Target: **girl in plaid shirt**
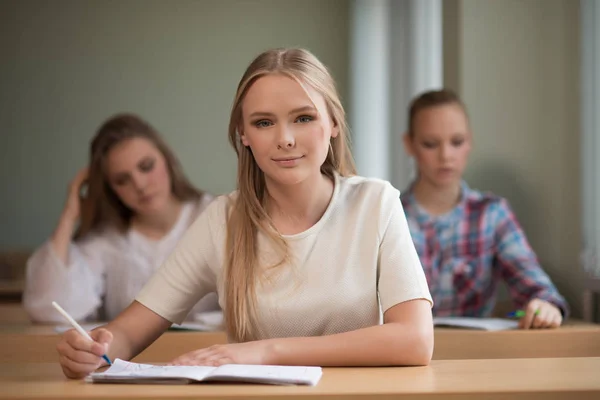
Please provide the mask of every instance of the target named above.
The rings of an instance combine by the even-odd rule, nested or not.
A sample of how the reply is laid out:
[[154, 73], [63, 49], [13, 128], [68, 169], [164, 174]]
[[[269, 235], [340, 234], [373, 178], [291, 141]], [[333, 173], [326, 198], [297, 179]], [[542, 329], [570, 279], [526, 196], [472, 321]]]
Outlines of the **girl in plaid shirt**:
[[461, 179], [471, 148], [471, 134], [465, 106], [456, 94], [448, 90], [425, 92], [412, 101], [409, 112], [409, 128], [403, 139], [408, 153], [413, 156], [418, 167], [418, 176], [401, 197], [415, 246], [420, 257], [434, 301], [434, 316], [490, 317], [495, 305], [497, 286], [501, 279], [505, 280], [515, 304], [525, 310], [525, 315], [520, 321], [520, 328], [551, 328], [560, 326], [568, 311], [568, 305], [539, 264], [538, 260], [507, 201], [501, 197], [473, 190]]

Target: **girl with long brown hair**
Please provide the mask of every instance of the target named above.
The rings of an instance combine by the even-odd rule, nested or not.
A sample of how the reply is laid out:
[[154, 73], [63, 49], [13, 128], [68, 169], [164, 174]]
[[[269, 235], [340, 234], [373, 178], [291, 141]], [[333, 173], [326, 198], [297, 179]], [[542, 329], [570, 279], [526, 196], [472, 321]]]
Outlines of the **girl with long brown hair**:
[[229, 139], [238, 156], [238, 190], [215, 200], [192, 226], [173, 253], [125, 311], [109, 324], [92, 332], [93, 344], [72, 331], [66, 333], [58, 346], [64, 373], [71, 378], [80, 378], [100, 366], [102, 352], [107, 350], [110, 357], [130, 359], [156, 339], [171, 323], [181, 321], [195, 302], [209, 291], [216, 290], [224, 312], [229, 344], [196, 350], [173, 360], [173, 364], [219, 365], [228, 363], [302, 365], [423, 365], [429, 363], [433, 348], [431, 300], [423, 271], [410, 236], [397, 191], [387, 182], [355, 176], [344, 112], [332, 78], [316, 57], [303, 49], [274, 49], [262, 53], [251, 63], [238, 86], [229, 123]]
[[[57, 301], [77, 320], [96, 319], [113, 319], [132, 302], [137, 293], [173, 249], [187, 228], [214, 197], [199, 191], [188, 181], [175, 155], [154, 128], [136, 115], [119, 114], [103, 123], [91, 143], [89, 166], [80, 171], [70, 185], [67, 201], [56, 228], [50, 239], [36, 251], [28, 261], [26, 287], [23, 300], [24, 306], [32, 319], [38, 322], [57, 322], [63, 319], [52, 310], [51, 301]], [[217, 309], [216, 296], [211, 295], [196, 306], [193, 312]]]

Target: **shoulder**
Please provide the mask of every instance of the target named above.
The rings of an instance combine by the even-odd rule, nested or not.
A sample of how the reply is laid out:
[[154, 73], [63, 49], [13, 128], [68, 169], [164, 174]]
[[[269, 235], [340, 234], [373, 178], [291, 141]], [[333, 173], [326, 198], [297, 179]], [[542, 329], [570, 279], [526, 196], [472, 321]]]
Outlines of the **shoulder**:
[[356, 202], [379, 203], [383, 200], [391, 200], [398, 201], [401, 193], [395, 188], [388, 181], [376, 178], [368, 178], [360, 176], [353, 176], [349, 177], [339, 177], [340, 191], [340, 197], [349, 202]]
[[465, 192], [465, 205], [469, 213], [483, 214], [492, 222], [497, 223], [506, 218], [513, 218], [514, 215], [508, 200], [501, 196], [495, 194], [489, 191], [480, 191], [468, 188]]
[[402, 208], [399, 196], [400, 192], [387, 181], [375, 178], [367, 178], [359, 176], [340, 177], [339, 199], [336, 208], [339, 210], [343, 210], [344, 220], [362, 224], [373, 224], [380, 229], [386, 226], [394, 215], [402, 211]]
[[216, 196], [209, 194], [204, 194], [197, 202], [195, 206], [196, 218], [194, 219], [200, 219], [214, 223], [220, 224], [224, 222], [232, 203], [237, 197], [237, 190], [230, 193]]
[[207, 192], [203, 192], [198, 198], [188, 201], [187, 203], [192, 209], [192, 220], [194, 220], [214, 201], [216, 197], [212, 194]]

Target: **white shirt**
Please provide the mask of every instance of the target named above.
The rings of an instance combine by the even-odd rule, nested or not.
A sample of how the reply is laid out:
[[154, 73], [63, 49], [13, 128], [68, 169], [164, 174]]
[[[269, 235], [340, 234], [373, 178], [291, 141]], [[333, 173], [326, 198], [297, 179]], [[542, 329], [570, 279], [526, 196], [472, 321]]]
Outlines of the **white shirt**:
[[[125, 233], [120, 232], [113, 228], [90, 233], [81, 240], [70, 243], [67, 266], [58, 258], [50, 241], [41, 246], [28, 260], [26, 272], [26, 286], [23, 296], [23, 306], [33, 320], [41, 322], [64, 322], [62, 316], [51, 307], [52, 301], [56, 301], [77, 320], [93, 319], [98, 318], [109, 320], [113, 319], [133, 301], [136, 295], [146, 282], [156, 271], [175, 247], [177, 243], [192, 223], [214, 198], [206, 193], [200, 200], [184, 204], [176, 222], [169, 233], [159, 240], [152, 240], [131, 229]], [[207, 296], [195, 306], [191, 313], [217, 309], [216, 294]]]
[[[414, 299], [425, 299], [432, 303], [425, 276], [413, 244], [399, 197], [399, 192], [387, 182], [359, 177], [344, 178], [336, 176], [333, 196], [323, 216], [314, 226], [299, 234], [283, 236], [289, 246], [295, 266], [284, 265], [270, 282], [257, 286], [258, 339], [280, 337], [327, 335], [382, 324], [382, 312], [397, 304]], [[236, 196], [236, 192], [216, 199], [190, 228], [172, 254], [136, 297], [138, 301], [171, 322], [180, 323], [195, 303], [208, 292], [217, 290], [221, 307], [225, 308], [224, 273], [227, 210], [230, 199]], [[265, 236], [259, 236], [258, 246], [260, 258], [270, 265], [279, 259], [270, 257], [273, 248]]]

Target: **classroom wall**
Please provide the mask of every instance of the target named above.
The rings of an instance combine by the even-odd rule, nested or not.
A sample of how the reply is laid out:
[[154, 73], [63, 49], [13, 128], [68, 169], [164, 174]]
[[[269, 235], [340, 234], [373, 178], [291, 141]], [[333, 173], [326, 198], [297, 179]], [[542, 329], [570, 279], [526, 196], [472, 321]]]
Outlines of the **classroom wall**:
[[447, 84], [462, 95], [469, 110], [474, 136], [474, 149], [466, 177], [472, 187], [492, 191], [508, 198], [544, 267], [570, 302], [577, 316], [581, 310], [582, 275], [579, 264], [579, 254], [581, 243], [581, 222], [579, 78], [580, 59], [579, 48], [579, 2], [572, 0], [444, 0], [445, 76]]
[[228, 114], [238, 80], [252, 58], [267, 47], [300, 46], [310, 49], [331, 69], [344, 100], [347, 91], [349, 2], [345, 0], [210, 0], [196, 1], [130, 0], [126, 1], [92, 0], [22, 0], [0, 2], [0, 194], [0, 251], [37, 246], [51, 234], [63, 206], [68, 182], [87, 161], [89, 140], [101, 122], [113, 113], [127, 111], [139, 113], [158, 128], [175, 150], [191, 180], [202, 188], [217, 194], [232, 190], [235, 185], [236, 158], [227, 141]]

